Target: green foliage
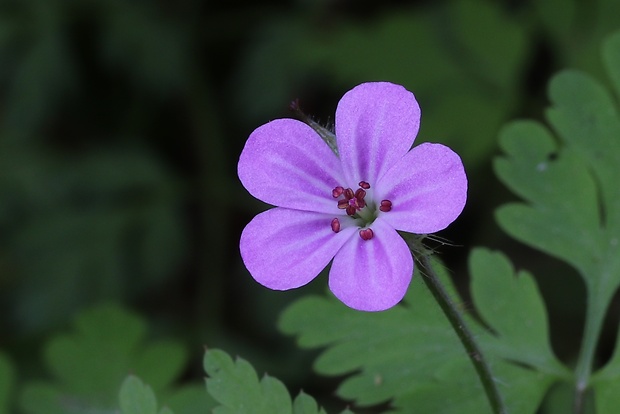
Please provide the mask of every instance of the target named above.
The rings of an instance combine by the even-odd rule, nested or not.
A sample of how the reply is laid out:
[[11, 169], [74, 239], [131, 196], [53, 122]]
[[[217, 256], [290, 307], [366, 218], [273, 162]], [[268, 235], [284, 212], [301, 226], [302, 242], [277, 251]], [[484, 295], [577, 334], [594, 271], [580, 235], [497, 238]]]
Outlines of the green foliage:
[[612, 358], [605, 367], [593, 376], [592, 381], [593, 387], [595, 391], [595, 398], [597, 414], [612, 414], [616, 413], [620, 403], [620, 334], [616, 341], [616, 349]]
[[604, 76], [604, 69], [600, 63], [599, 54], [599, 48], [601, 43], [609, 34], [618, 29], [619, 24], [617, 17], [620, 13], [620, 3], [614, 0], [596, 0], [586, 3], [575, 0], [539, 0], [531, 3], [545, 33], [549, 38], [550, 45], [562, 60], [562, 67], [572, 67], [581, 69], [596, 76]]
[[[45, 346], [45, 361], [54, 377], [54, 382], [33, 382], [26, 385], [21, 395], [20, 403], [23, 410], [29, 414], [39, 414], [55, 412], [67, 414], [84, 412], [85, 410], [108, 409], [115, 407], [119, 388], [128, 373], [133, 373], [146, 381], [150, 386], [147, 391], [142, 392], [145, 396], [152, 388], [156, 393], [170, 394], [170, 386], [184, 367], [187, 356], [185, 350], [178, 343], [167, 341], [159, 341], [145, 346], [146, 326], [143, 320], [137, 316], [113, 305], [104, 305], [82, 312], [76, 319], [74, 325], [75, 333], [56, 335]], [[134, 384], [129, 389], [138, 387]]]
[[185, 236], [178, 213], [179, 202], [173, 181], [160, 163], [147, 155], [133, 150], [119, 149], [95, 152], [76, 157], [55, 157], [35, 148], [3, 145], [0, 154], [0, 196], [4, 200], [0, 212], [0, 225], [3, 229], [1, 241], [6, 244], [7, 261], [17, 270], [5, 277], [14, 279], [12, 293], [5, 298], [13, 305], [7, 317], [18, 321], [20, 328], [27, 332], [63, 322], [78, 309], [98, 300], [114, 300], [133, 296], [155, 286], [169, 276], [184, 254]]
[[[156, 397], [152, 389], [135, 376], [131, 375], [126, 378], [121, 387], [119, 394], [119, 402], [122, 414], [158, 414]], [[159, 414], [174, 414], [171, 410], [164, 407], [159, 412]]]
[[[299, 335], [299, 345], [306, 348], [328, 347], [316, 360], [315, 369], [323, 375], [350, 375], [338, 389], [338, 394], [345, 399], [354, 399], [359, 405], [371, 405], [390, 400], [399, 413], [481, 413], [490, 411], [473, 368], [460, 343], [433, 297], [423, 284], [418, 273], [413, 282], [403, 305], [381, 313], [362, 313], [349, 309], [333, 298], [310, 297], [299, 300], [283, 313], [280, 326], [285, 333]], [[480, 249], [473, 252], [470, 263], [475, 304], [484, 320], [494, 330], [492, 334], [472, 319], [471, 323], [492, 364], [492, 370], [511, 412], [534, 413], [549, 386], [554, 382], [569, 375], [552, 353], [549, 344], [544, 305], [531, 276], [522, 272], [516, 275], [507, 259], [502, 254]], [[442, 273], [441, 278], [449, 285], [446, 274]]]
[[[507, 16], [497, 3], [477, 0], [454, 0], [449, 6], [390, 10], [371, 22], [345, 19], [326, 34], [314, 20], [289, 18], [273, 21], [257, 36], [257, 43], [239, 75], [238, 93], [247, 113], [261, 119], [271, 116], [287, 101], [305, 71], [319, 71], [327, 74], [341, 91], [370, 79], [383, 79], [402, 84], [413, 90], [420, 101], [424, 112], [420, 139], [438, 139], [456, 149], [466, 162], [477, 162], [493, 149], [497, 130], [516, 101], [520, 73], [523, 67], [528, 40], [524, 26]], [[274, 70], [282, 72], [278, 77], [273, 75]]]
[[0, 414], [9, 414], [9, 409], [10, 397], [12, 393], [14, 379], [14, 375], [12, 365], [9, 360], [7, 356], [0, 352]]
[[246, 361], [240, 358], [235, 361], [227, 354], [221, 350], [213, 349], [206, 352], [204, 360], [204, 368], [208, 375], [207, 388], [212, 397], [221, 404], [212, 412], [219, 414], [325, 414], [324, 410], [319, 407], [313, 398], [302, 392], [292, 401], [289, 393], [285, 386], [277, 379], [266, 375], [260, 380], [252, 366]]
[[620, 30], [606, 39], [603, 45], [603, 59], [608, 73], [612, 81], [616, 91], [616, 95], [620, 97]]
[[617, 181], [620, 174], [620, 117], [616, 100], [620, 95], [618, 80], [620, 76], [620, 32], [604, 42], [603, 57], [606, 68], [618, 93], [616, 97], [595, 79], [579, 71], [567, 70], [555, 76], [550, 82], [549, 93], [552, 105], [546, 112], [548, 121], [557, 138], [542, 124], [530, 121], [520, 121], [507, 126], [500, 136], [500, 144], [506, 156], [495, 161], [495, 169], [500, 179], [527, 202], [504, 205], [497, 212], [498, 222], [507, 233], [519, 240], [569, 263], [579, 272], [587, 288], [587, 312], [583, 343], [576, 370], [576, 389], [577, 401], [588, 386], [593, 385], [598, 412], [609, 413], [617, 411], [618, 356], [614, 358], [594, 379], [590, 378], [597, 343], [604, 317], [612, 297], [620, 285], [620, 188]]
[[[546, 114], [561, 143], [556, 143], [548, 129], [541, 124], [529, 121], [521, 121], [510, 125], [501, 133], [500, 144], [507, 156], [495, 161], [496, 171], [501, 180], [529, 203], [515, 203], [504, 206], [498, 210], [497, 217], [501, 227], [515, 238], [568, 262], [580, 272], [590, 290], [601, 296], [590, 298], [592, 302], [605, 302], [620, 283], [620, 242], [617, 237], [620, 232], [620, 188], [617, 183], [620, 161], [620, 120], [614, 99], [607, 90], [589, 76], [577, 71], [564, 71], [552, 79], [549, 92], [553, 104]], [[610, 68], [610, 73], [617, 73], [618, 68]]]
[[[614, 354], [605, 367], [593, 376], [592, 383], [595, 390], [595, 399], [598, 414], [611, 414], [615, 413], [620, 405], [620, 331], [616, 342], [616, 348]], [[617, 96], [620, 96], [620, 32], [618, 32], [605, 41], [603, 55], [607, 69], [615, 86]]]

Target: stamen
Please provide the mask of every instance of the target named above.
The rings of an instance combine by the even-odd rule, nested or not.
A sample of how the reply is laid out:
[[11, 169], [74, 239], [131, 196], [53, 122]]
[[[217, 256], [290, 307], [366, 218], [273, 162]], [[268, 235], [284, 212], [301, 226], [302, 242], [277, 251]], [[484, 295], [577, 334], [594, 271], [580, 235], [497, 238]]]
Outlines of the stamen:
[[338, 201], [338, 205], [337, 203], [339, 209], [345, 209], [349, 207], [349, 200], [345, 199], [343, 199]]
[[391, 211], [392, 207], [392, 202], [388, 200], [382, 200], [380, 204], [379, 210], [383, 212], [387, 212]]
[[362, 209], [366, 206], [366, 203], [364, 199], [366, 193], [363, 189], [359, 188], [355, 193], [356, 207], [361, 210]]
[[344, 190], [345, 189], [341, 186], [337, 186], [332, 190], [332, 194], [333, 198], [337, 198], [341, 195], [343, 194]]
[[344, 190], [344, 195], [347, 200], [354, 198], [354, 194], [355, 195], [352, 189], [350, 188], [348, 188]]
[[347, 215], [352, 216], [354, 216], [355, 215], [357, 210], [355, 206], [350, 205], [346, 207], [346, 211]]
[[359, 231], [359, 234], [362, 239], [366, 241], [367, 241], [373, 238], [374, 234], [372, 230], [373, 229], [367, 228]]
[[365, 189], [365, 190], [370, 188], [370, 184], [369, 183], [364, 181], [360, 181], [358, 185], [363, 189]]
[[338, 218], [334, 218], [331, 223], [331, 228], [334, 233], [338, 233], [339, 232], [341, 227]]

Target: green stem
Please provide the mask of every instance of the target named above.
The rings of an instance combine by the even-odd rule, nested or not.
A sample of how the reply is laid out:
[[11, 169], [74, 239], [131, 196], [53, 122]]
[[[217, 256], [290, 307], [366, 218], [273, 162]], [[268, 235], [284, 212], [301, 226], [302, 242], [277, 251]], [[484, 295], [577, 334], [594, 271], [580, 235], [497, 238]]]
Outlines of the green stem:
[[[429, 254], [423, 253], [415, 255], [416, 259], [425, 270], [422, 278], [442, 309], [458, 336], [468, 355], [480, 379], [494, 414], [507, 414], [508, 410], [497, 388], [488, 364], [472, 333], [467, 326], [465, 321], [432, 267]], [[421, 243], [416, 240], [412, 250], [420, 251]]]
[[585, 394], [589, 385], [593, 364], [595, 352], [602, 327], [605, 313], [611, 299], [611, 295], [607, 294], [600, 294], [601, 289], [596, 290], [590, 287], [588, 296], [586, 316], [583, 339], [577, 364], [575, 371], [576, 382], [573, 409], [575, 414], [579, 414], [583, 413], [584, 409]]

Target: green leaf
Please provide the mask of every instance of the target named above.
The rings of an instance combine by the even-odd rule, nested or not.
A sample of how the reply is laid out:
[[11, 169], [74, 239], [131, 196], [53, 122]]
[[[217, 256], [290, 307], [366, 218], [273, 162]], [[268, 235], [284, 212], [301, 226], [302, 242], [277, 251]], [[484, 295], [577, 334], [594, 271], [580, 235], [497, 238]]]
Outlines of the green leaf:
[[[546, 113], [552, 132], [542, 124], [525, 121], [514, 123], [503, 131], [499, 142], [507, 156], [495, 160], [495, 169], [500, 179], [526, 202], [505, 205], [496, 211], [499, 224], [512, 237], [569, 263], [579, 272], [587, 288], [587, 311], [582, 346], [576, 367], [575, 392], [582, 397], [583, 389], [590, 387], [590, 376], [600, 330], [611, 299], [620, 284], [620, 187], [617, 180], [620, 175], [620, 119], [616, 97], [595, 79], [579, 71], [565, 70], [551, 79], [549, 93], [552, 104]], [[605, 41], [603, 55], [607, 69], [616, 85], [620, 70], [620, 42], [617, 34]], [[605, 379], [614, 378], [613, 361], [609, 369], [597, 377], [596, 399], [601, 407], [612, 407], [615, 400], [609, 399], [615, 390]]]
[[[157, 399], [151, 387], [145, 384], [136, 376], [131, 375], [126, 378], [121, 387], [119, 394], [119, 402], [122, 414], [175, 414], [170, 408], [164, 406], [161, 410], [157, 411]], [[197, 405], [193, 407], [195, 413], [200, 412], [201, 405]]]
[[588, 301], [605, 305], [620, 283], [620, 188], [617, 184], [617, 178], [620, 173], [620, 120], [613, 98], [601, 85], [586, 75], [575, 71], [565, 71], [553, 78], [550, 85], [550, 94], [554, 105], [547, 111], [548, 119], [560, 138], [560, 145], [555, 143], [550, 132], [542, 125], [529, 122], [514, 123], [505, 129], [500, 137], [502, 148], [508, 156], [495, 161], [496, 172], [504, 183], [528, 202], [508, 205], [497, 210], [498, 221], [506, 232], [521, 241], [555, 256], [573, 265], [585, 280], [590, 292], [598, 292]]
[[597, 414], [615, 414], [620, 406], [620, 349], [617, 339], [615, 352], [612, 358], [605, 367], [594, 375], [592, 379], [592, 386], [595, 391], [595, 401], [597, 409]]
[[518, 121], [508, 125], [500, 134], [500, 145], [508, 157], [495, 159], [495, 169], [498, 176], [512, 191], [529, 201], [530, 205], [515, 203], [500, 207], [496, 212], [498, 222], [508, 234], [541, 250], [567, 261], [578, 268], [588, 261], [589, 255], [597, 249], [597, 243], [591, 231], [597, 229], [600, 221], [597, 203], [595, 183], [587, 168], [575, 153], [558, 147], [552, 136], [544, 126], [532, 121]]
[[292, 402], [286, 387], [278, 380], [265, 374], [260, 382], [253, 367], [245, 360], [238, 358], [234, 361], [230, 356], [221, 350], [213, 349], [206, 352], [204, 360], [204, 367], [207, 374], [207, 390], [221, 405], [212, 411], [216, 414], [319, 414], [324, 413], [312, 398], [302, 393]]
[[[77, 317], [74, 324], [74, 332], [55, 336], [45, 345], [45, 360], [56, 380], [51, 384], [39, 383], [26, 384], [21, 401], [23, 409], [32, 414], [46, 413], [53, 408], [65, 413], [79, 413], [86, 409], [108, 409], [116, 405], [120, 385], [129, 372], [136, 374], [152, 385], [155, 392], [164, 391], [179, 374], [185, 365], [187, 356], [183, 347], [175, 343], [160, 341], [148, 346], [144, 344], [147, 329], [144, 321], [140, 317], [114, 305], [102, 305], [82, 312]], [[46, 400], [47, 404], [41, 405], [29, 401]]]
[[295, 399], [293, 403], [293, 412], [296, 414], [315, 414], [317, 413], [322, 414], [326, 414], [324, 410], [319, 408], [317, 402], [313, 398], [306, 394], [302, 391]]
[[10, 396], [12, 395], [12, 391], [14, 379], [14, 374], [12, 366], [7, 356], [0, 352], [0, 414], [9, 414], [9, 408]]
[[19, 405], [22, 411], [27, 414], [79, 414], [83, 413], [85, 408], [80, 400], [68, 399], [63, 400], [63, 392], [53, 385], [41, 382], [31, 382], [26, 384], [19, 397]]
[[616, 90], [616, 95], [620, 97], [620, 31], [617, 31], [616, 33], [606, 39], [603, 45], [603, 59], [608, 73], [613, 83]]
[[516, 273], [508, 259], [501, 253], [479, 248], [472, 251], [469, 261], [471, 278], [471, 292], [479, 315], [488, 326], [492, 328], [494, 334], [485, 336], [483, 341], [490, 352], [509, 361], [514, 361], [551, 376], [571, 378], [571, 372], [557, 360], [550, 346], [547, 314], [542, 298], [532, 275], [524, 271]]
[[[338, 389], [338, 395], [364, 406], [371, 405], [391, 400], [398, 413], [484, 413], [490, 411], [480, 382], [461, 344], [438, 305], [421, 280], [422, 275], [416, 274], [403, 305], [378, 313], [362, 313], [348, 308], [333, 298], [309, 297], [299, 300], [283, 313], [280, 323], [282, 332], [298, 336], [299, 346], [306, 348], [325, 348], [314, 364], [318, 373], [326, 375], [349, 375]], [[538, 326], [539, 339], [534, 346], [523, 345], [524, 340], [512, 346], [511, 340], [519, 331], [519, 327], [505, 327], [506, 320], [489, 319], [504, 336], [495, 337], [472, 320], [471, 325], [484, 348], [493, 370], [493, 374], [511, 412], [534, 413], [548, 387], [566, 372], [548, 349], [546, 323]], [[498, 298], [506, 310], [512, 306], [506, 303], [514, 295], [520, 297], [520, 303], [527, 307], [518, 311], [529, 320], [545, 315], [536, 290], [531, 283], [521, 283], [511, 287], [513, 271], [504, 257], [479, 250], [471, 262], [472, 280], [485, 315], [491, 308], [489, 301]], [[439, 276], [449, 288], [458, 304], [458, 299], [443, 269]], [[494, 277], [500, 278], [498, 289], [480, 287], [481, 282], [495, 284]], [[481, 263], [486, 254], [494, 260]], [[523, 348], [529, 353], [522, 357], [518, 354]]]
[[140, 379], [132, 375], [123, 382], [119, 395], [119, 401], [122, 414], [157, 414], [157, 403], [155, 395], [150, 386], [144, 384]]
[[160, 397], [160, 401], [172, 410], [176, 414], [184, 414], [211, 413], [213, 409], [218, 405], [214, 399], [207, 393], [204, 384], [188, 384], [163, 397]]

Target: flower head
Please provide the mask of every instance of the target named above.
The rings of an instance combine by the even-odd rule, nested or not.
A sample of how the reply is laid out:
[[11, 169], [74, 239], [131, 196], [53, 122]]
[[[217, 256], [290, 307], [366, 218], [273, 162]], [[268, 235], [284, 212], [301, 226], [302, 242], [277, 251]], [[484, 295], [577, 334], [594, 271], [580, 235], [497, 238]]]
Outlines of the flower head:
[[413, 94], [401, 86], [384, 82], [361, 84], [345, 94], [338, 104], [335, 120], [335, 132], [339, 156], [335, 154], [313, 129], [298, 120], [277, 119], [256, 129], [248, 139], [239, 160], [238, 175], [245, 188], [255, 197], [276, 207], [257, 215], [244, 229], [240, 242], [241, 258], [256, 281], [271, 289], [284, 290], [300, 287], [310, 282], [333, 260], [329, 275], [329, 287], [336, 297], [353, 309], [368, 311], [385, 310], [397, 304], [405, 295], [413, 274], [413, 261], [410, 250], [396, 230], [424, 235], [442, 230], [458, 217], [466, 202], [467, 180], [460, 157], [447, 147], [440, 144], [424, 143], [410, 149], [419, 129], [420, 110]]

